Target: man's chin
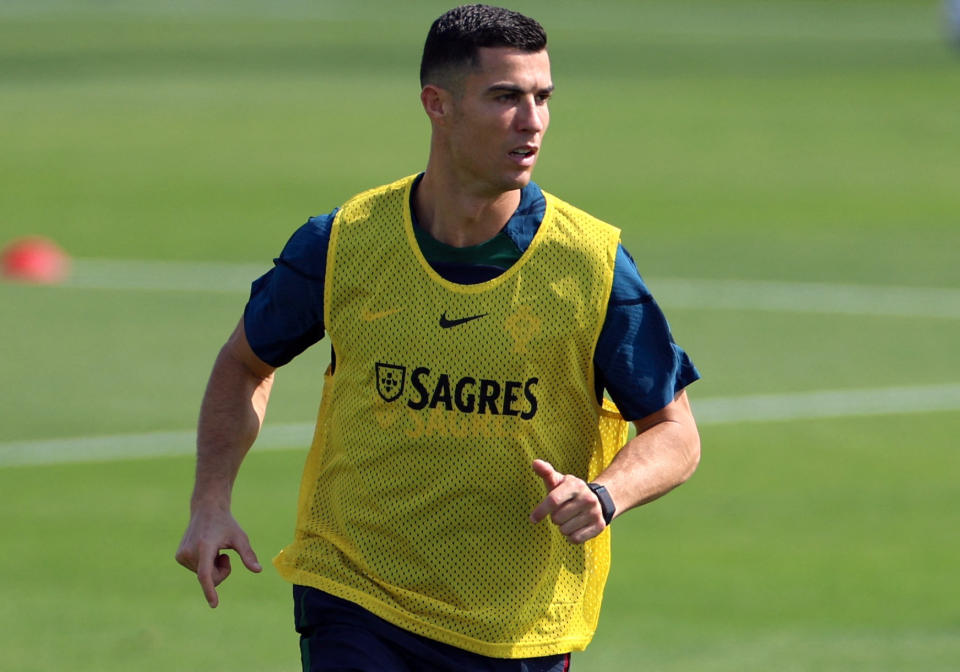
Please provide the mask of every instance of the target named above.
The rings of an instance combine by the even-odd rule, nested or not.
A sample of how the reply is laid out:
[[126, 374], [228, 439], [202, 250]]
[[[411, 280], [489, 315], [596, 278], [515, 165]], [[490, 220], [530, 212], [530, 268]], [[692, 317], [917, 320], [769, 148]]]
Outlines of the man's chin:
[[509, 183], [511, 185], [505, 190], [510, 190], [521, 189], [527, 186], [532, 181], [532, 170], [528, 170], [516, 174], [505, 180], [505, 183]]
[[527, 171], [517, 172], [510, 174], [502, 175], [495, 179], [486, 181], [486, 184], [481, 188], [491, 196], [505, 193], [522, 189], [528, 185], [532, 179], [532, 171]]

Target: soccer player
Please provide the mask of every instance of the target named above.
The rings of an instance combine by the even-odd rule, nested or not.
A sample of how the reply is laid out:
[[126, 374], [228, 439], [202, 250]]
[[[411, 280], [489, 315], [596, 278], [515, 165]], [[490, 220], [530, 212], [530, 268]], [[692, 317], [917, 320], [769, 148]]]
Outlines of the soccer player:
[[[196, 479], [190, 520], [176, 559], [197, 574], [209, 605], [218, 606], [217, 587], [232, 570], [225, 549], [235, 550], [248, 570], [261, 571], [248, 539], [229, 511], [232, 484], [262, 422], [275, 370], [327, 334], [332, 347], [314, 439], [301, 482], [295, 538], [273, 561], [282, 576], [294, 584], [295, 619], [304, 671], [568, 670], [571, 651], [582, 650], [593, 636], [609, 564], [609, 527], [616, 516], [661, 496], [690, 477], [699, 460], [699, 437], [684, 388], [700, 376], [683, 350], [673, 342], [667, 322], [620, 242], [620, 231], [546, 192], [530, 180], [549, 124], [549, 101], [554, 89], [544, 30], [535, 20], [504, 9], [473, 4], [448, 11], [430, 27], [421, 64], [421, 102], [433, 130], [425, 171], [357, 195], [329, 214], [313, 218], [293, 234], [271, 271], [255, 281], [242, 319], [216, 360], [200, 411]], [[627, 420], [636, 425], [636, 436], [627, 441]]]

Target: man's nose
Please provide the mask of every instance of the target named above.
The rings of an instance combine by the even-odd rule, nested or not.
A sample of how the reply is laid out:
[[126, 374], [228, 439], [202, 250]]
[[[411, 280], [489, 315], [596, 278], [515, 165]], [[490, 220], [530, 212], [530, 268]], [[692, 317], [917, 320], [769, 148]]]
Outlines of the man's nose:
[[539, 103], [535, 96], [525, 96], [522, 101], [519, 108], [517, 118], [517, 122], [519, 130], [527, 132], [541, 132], [546, 129], [547, 110], [546, 103]]

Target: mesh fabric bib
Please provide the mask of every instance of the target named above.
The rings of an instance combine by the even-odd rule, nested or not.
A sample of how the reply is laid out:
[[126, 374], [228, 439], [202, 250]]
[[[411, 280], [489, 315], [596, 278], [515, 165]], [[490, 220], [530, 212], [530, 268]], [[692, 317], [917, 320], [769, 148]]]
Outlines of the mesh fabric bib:
[[582, 545], [571, 545], [548, 520], [532, 526], [527, 517], [547, 491], [530, 463], [540, 457], [560, 471], [592, 481], [626, 440], [626, 424], [615, 410], [600, 407], [594, 391], [592, 356], [608, 303], [619, 231], [548, 195], [543, 224], [523, 256], [501, 276], [476, 286], [446, 282], [429, 267], [416, 245], [408, 206], [413, 177], [353, 197], [338, 213], [332, 229], [326, 278], [325, 321], [336, 355], [336, 372], [326, 376], [315, 436], [302, 481], [295, 541], [274, 560], [282, 576], [352, 601], [407, 630], [490, 657], [531, 657], [583, 649], [593, 636], [609, 564], [609, 531]]

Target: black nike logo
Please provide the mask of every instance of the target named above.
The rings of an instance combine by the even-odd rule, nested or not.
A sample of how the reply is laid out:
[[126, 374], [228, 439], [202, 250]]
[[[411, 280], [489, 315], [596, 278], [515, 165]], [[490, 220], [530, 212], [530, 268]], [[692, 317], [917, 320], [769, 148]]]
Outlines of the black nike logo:
[[439, 320], [440, 327], [445, 329], [457, 326], [473, 320], [481, 318], [487, 315], [487, 313], [470, 316], [462, 318], [452, 319], [447, 318], [445, 311], [444, 311]]

